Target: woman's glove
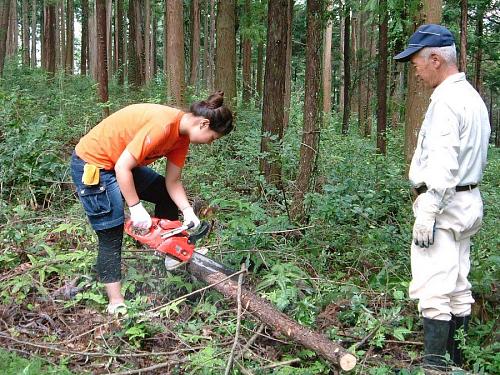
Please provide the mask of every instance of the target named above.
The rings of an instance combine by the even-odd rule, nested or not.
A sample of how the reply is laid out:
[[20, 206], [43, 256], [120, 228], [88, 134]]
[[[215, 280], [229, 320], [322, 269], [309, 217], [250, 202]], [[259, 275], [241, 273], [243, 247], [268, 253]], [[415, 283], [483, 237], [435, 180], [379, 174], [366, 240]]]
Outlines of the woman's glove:
[[191, 221], [194, 225], [193, 228], [195, 228], [200, 224], [200, 220], [199, 219], [195, 214], [193, 209], [190, 205], [182, 210], [184, 220], [183, 221], [183, 225], [188, 225]]
[[140, 202], [132, 206], [129, 206], [130, 218], [132, 222], [132, 226], [137, 228], [144, 229], [148, 229], [152, 226], [152, 221], [150, 216], [143, 206], [141, 202]]

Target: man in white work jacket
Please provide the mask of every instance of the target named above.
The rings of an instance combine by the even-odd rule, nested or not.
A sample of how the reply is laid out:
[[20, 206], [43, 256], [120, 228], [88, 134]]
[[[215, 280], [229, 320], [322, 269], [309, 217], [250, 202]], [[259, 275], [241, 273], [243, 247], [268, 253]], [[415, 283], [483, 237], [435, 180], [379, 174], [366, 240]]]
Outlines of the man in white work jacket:
[[419, 133], [417, 146], [410, 165], [409, 178], [418, 195], [413, 206], [415, 219], [411, 249], [412, 280], [409, 289], [410, 298], [419, 300], [419, 311], [423, 317], [424, 335], [424, 366], [442, 370], [447, 368], [445, 357], [446, 351], [457, 366], [462, 365], [462, 354], [454, 335], [459, 328], [467, 329], [474, 300], [471, 293], [471, 285], [467, 279], [470, 268], [470, 239], [481, 227], [483, 212], [483, 205], [478, 186], [485, 166], [490, 132], [489, 118], [485, 104], [478, 93], [467, 81], [464, 74], [458, 71], [455, 45], [453, 35], [443, 26], [430, 24], [420, 26], [410, 38], [408, 47], [393, 58], [398, 61], [411, 61], [418, 77], [425, 85], [434, 88], [426, 114]]

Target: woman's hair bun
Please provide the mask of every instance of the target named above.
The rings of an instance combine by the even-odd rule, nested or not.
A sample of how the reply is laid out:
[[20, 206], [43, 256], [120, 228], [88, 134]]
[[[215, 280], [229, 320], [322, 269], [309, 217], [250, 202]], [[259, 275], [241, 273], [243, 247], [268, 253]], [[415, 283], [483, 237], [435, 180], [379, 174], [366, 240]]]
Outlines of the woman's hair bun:
[[219, 90], [210, 95], [206, 101], [205, 102], [205, 106], [206, 104], [207, 108], [214, 109], [221, 107], [223, 105], [224, 97], [224, 92], [221, 90]]

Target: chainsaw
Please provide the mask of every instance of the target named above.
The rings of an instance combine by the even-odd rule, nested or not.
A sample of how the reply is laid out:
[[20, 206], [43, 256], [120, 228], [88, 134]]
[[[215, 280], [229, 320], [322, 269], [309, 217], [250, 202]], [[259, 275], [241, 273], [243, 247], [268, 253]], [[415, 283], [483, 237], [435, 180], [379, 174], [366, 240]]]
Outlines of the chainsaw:
[[205, 256], [206, 252], [206, 248], [200, 249], [195, 249], [195, 243], [201, 238], [207, 235], [210, 229], [210, 225], [206, 222], [201, 222], [193, 233], [187, 232], [194, 227], [194, 223], [183, 225], [180, 221], [155, 218], [152, 218], [152, 226], [146, 231], [140, 229], [134, 228], [130, 219], [125, 222], [124, 229], [126, 233], [142, 244], [147, 246], [161, 255], [165, 256], [165, 265], [167, 270], [171, 270], [185, 263], [192, 262], [212, 272], [220, 272], [229, 275], [235, 272]]

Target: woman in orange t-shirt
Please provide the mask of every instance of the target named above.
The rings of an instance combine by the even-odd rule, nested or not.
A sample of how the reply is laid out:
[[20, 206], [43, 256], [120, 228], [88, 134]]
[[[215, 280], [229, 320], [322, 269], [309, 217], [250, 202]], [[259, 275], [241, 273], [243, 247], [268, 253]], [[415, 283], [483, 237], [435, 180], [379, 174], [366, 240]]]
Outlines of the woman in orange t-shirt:
[[[96, 265], [96, 270], [100, 281], [104, 283], [109, 301], [108, 312], [113, 314], [122, 309], [126, 309], [121, 291], [121, 253], [124, 218], [124, 200], [129, 208], [131, 221], [134, 227], [148, 229], [151, 225], [151, 218], [140, 201], [145, 200], [155, 204], [155, 217], [177, 221], [180, 209], [183, 215], [184, 224], [193, 222], [196, 227], [200, 222], [188, 200], [181, 179], [181, 173], [188, 151], [189, 143], [208, 144], [228, 133], [233, 129], [233, 117], [231, 111], [223, 105], [223, 92], [219, 91], [211, 95], [207, 100], [193, 103], [188, 112], [157, 104], [136, 104], [128, 106], [112, 114], [88, 132], [77, 144], [71, 160], [71, 171], [78, 195], [90, 222], [98, 237], [99, 247]], [[167, 157], [166, 176], [162, 176], [145, 166], [162, 157]]]

